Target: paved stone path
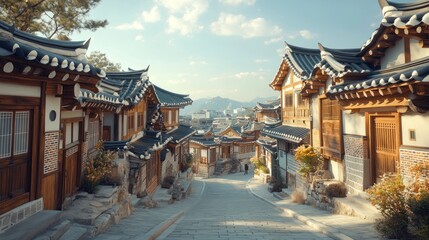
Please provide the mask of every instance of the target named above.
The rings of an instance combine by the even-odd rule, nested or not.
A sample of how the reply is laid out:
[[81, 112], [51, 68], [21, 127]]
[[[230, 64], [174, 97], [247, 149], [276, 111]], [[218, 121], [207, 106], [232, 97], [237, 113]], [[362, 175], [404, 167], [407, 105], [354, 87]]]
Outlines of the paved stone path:
[[118, 224], [111, 227], [107, 232], [95, 238], [101, 240], [150, 239], [181, 240], [186, 239], [239, 239], [331, 239], [377, 239], [378, 237], [373, 227], [373, 222], [354, 217], [331, 214], [325, 211], [319, 210], [309, 206], [292, 203], [290, 199], [280, 200], [267, 191], [267, 185], [253, 179], [252, 175], [234, 174], [208, 179], [195, 179], [192, 184], [192, 191], [189, 197], [170, 205], [152, 209], [137, 207], [132, 215]]
[[330, 239], [312, 228], [291, 217], [251, 194], [246, 187], [250, 175], [243, 175], [235, 174], [217, 178], [213, 178], [204, 180], [206, 185], [205, 190], [201, 198], [195, 206], [184, 214], [167, 232], [161, 235], [159, 239], [177, 240], [194, 239], [214, 240], [225, 239], [244, 239], [248, 240], [267, 239]]

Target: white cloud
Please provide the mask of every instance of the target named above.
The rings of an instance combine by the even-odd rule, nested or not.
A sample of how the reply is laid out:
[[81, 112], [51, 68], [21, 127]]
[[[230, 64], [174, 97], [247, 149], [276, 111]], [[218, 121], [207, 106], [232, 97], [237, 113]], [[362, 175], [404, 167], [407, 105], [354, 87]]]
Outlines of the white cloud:
[[207, 11], [209, 5], [208, 0], [183, 0], [179, 1], [175, 0], [157, 0], [158, 4], [168, 10], [170, 15], [167, 20], [167, 24], [168, 26], [166, 32], [169, 33], [178, 33], [182, 35], [188, 35], [194, 32], [200, 31], [203, 27], [198, 21], [200, 16]]
[[287, 37], [291, 39], [296, 39], [294, 38], [300, 37], [308, 40], [311, 39], [315, 39], [313, 38], [317, 37], [317, 34], [311, 32], [311, 31], [304, 29], [305, 30], [301, 30], [297, 33], [287, 36]]
[[218, 35], [227, 36], [241, 36], [244, 38], [249, 38], [267, 36], [271, 37], [280, 35], [282, 33], [282, 29], [278, 26], [273, 26], [267, 21], [263, 18], [257, 18], [248, 20], [245, 16], [241, 15], [236, 15], [225, 13], [221, 13], [218, 20], [212, 23], [211, 28], [212, 32]]
[[277, 43], [283, 40], [283, 36], [279, 37], [272, 38], [268, 40], [264, 41], [264, 43], [268, 45], [268, 44]]
[[263, 76], [261, 72], [241, 72], [234, 75], [234, 76], [239, 79], [258, 78], [257, 79], [263, 80]]
[[142, 30], [144, 29], [143, 25], [139, 22], [137, 21], [132, 22], [134, 23], [127, 23], [116, 26], [115, 28], [119, 30]]
[[316, 35], [311, 32], [308, 30], [303, 30], [299, 31], [300, 36], [306, 39], [313, 39]]
[[252, 5], [257, 1], [255, 0], [220, 0], [218, 1], [222, 3], [222, 4], [236, 6], [243, 4]]
[[158, 6], [154, 6], [150, 11], [143, 11], [142, 14], [143, 20], [146, 22], [152, 22], [150, 23], [158, 22], [160, 19], [160, 14], [158, 8]]
[[284, 48], [280, 48], [276, 50], [277, 54], [281, 57], [283, 57], [285, 53], [285, 49]]
[[143, 41], [143, 39], [144, 39], [142, 35], [137, 35], [135, 38], [136, 41]]
[[197, 59], [196, 59], [192, 57], [190, 57], [189, 65], [193, 66], [196, 65], [207, 65], [207, 62], [205, 60]]

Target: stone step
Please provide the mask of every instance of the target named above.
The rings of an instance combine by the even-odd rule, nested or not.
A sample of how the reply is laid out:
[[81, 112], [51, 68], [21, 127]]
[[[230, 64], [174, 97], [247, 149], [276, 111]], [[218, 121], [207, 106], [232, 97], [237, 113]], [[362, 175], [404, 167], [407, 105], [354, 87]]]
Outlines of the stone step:
[[73, 224], [68, 230], [65, 234], [60, 237], [59, 240], [82, 240], [87, 238], [88, 232], [87, 234], [88, 229], [85, 227], [81, 225], [75, 224]]
[[28, 240], [33, 239], [37, 236], [44, 232], [48, 229], [55, 224], [59, 222], [62, 212], [53, 210], [45, 210], [35, 214], [23, 221], [10, 228], [0, 235], [0, 240], [13, 240], [17, 239], [22, 240]]
[[71, 223], [69, 220], [66, 220], [62, 221], [58, 224], [54, 225], [54, 226], [44, 233], [43, 233], [34, 239], [36, 240], [57, 240], [61, 238], [64, 234], [66, 232], [70, 229], [71, 225]]
[[334, 206], [333, 213], [354, 216], [364, 219], [376, 219], [381, 217], [380, 212], [365, 198], [360, 195], [350, 195], [345, 198], [334, 198], [333, 201]]

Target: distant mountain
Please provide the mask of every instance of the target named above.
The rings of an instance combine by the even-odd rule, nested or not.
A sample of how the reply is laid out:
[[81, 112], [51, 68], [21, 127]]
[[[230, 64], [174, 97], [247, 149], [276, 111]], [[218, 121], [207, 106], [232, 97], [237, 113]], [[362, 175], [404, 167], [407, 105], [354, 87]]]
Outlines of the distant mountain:
[[255, 107], [257, 102], [261, 102], [263, 103], [269, 100], [273, 100], [277, 97], [271, 97], [263, 98], [259, 97], [252, 100], [248, 102], [242, 102], [234, 100], [228, 98], [216, 97], [213, 98], [204, 98], [195, 100], [191, 105], [186, 107], [180, 111], [180, 115], [190, 115], [195, 112], [206, 109], [210, 110], [223, 111], [229, 107], [231, 110], [242, 107]]

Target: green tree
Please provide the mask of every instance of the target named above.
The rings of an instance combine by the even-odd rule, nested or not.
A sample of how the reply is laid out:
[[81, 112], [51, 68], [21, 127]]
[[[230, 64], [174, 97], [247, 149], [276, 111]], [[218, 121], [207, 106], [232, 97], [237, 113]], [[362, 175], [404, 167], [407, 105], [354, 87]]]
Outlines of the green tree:
[[89, 12], [100, 3], [101, 0], [0, 0], [0, 20], [4, 21], [15, 26], [18, 29], [32, 33], [40, 33], [49, 38], [55, 38], [63, 40], [69, 40], [69, 36], [75, 31], [79, 32], [83, 30], [89, 30], [94, 31], [100, 27], [104, 27], [108, 24], [107, 20], [94, 20], [88, 19]]
[[93, 51], [88, 57], [88, 62], [99, 68], [100, 68], [107, 72], [119, 72], [121, 69], [121, 65], [118, 63], [114, 63], [110, 61], [107, 57], [105, 53], [102, 53], [98, 51]]

